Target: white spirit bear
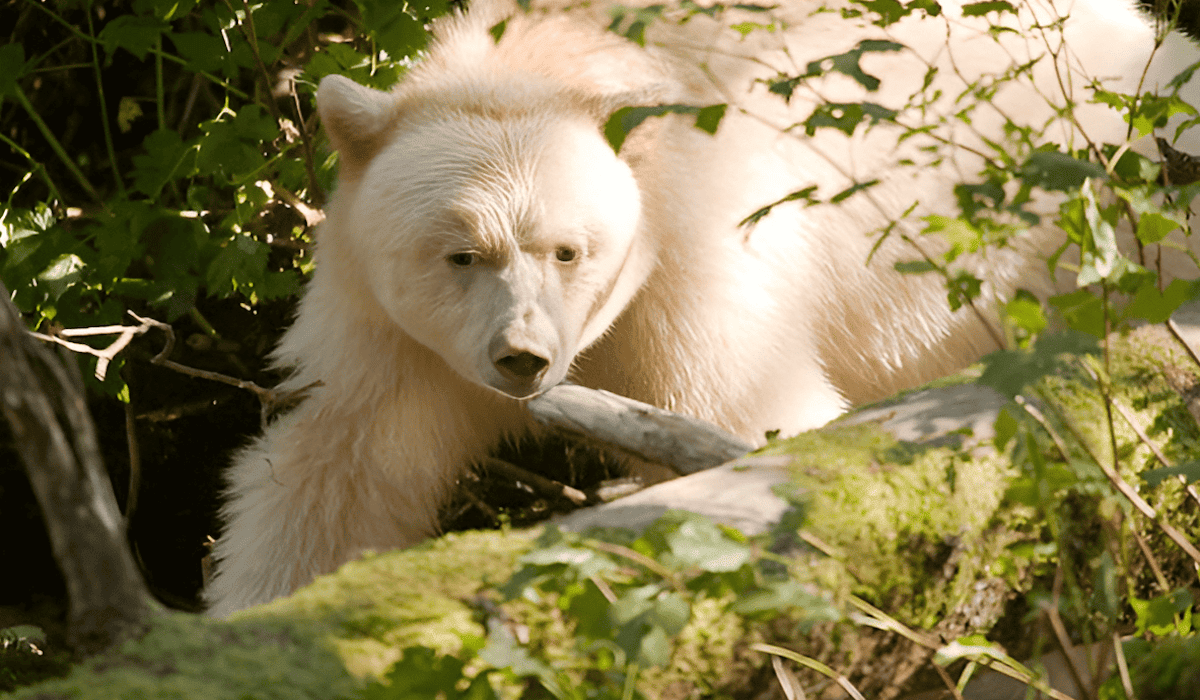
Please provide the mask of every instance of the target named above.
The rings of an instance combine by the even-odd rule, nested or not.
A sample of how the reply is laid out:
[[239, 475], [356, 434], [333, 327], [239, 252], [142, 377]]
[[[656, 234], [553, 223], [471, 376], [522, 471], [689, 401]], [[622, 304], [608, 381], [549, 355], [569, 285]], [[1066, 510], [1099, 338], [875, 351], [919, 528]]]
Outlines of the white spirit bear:
[[[340, 182], [318, 234], [315, 275], [275, 359], [293, 370], [284, 390], [321, 383], [303, 403], [237, 456], [228, 478], [227, 529], [215, 547], [219, 570], [208, 590], [212, 614], [220, 616], [288, 593], [363, 552], [410, 546], [436, 533], [438, 509], [458, 475], [499, 443], [534, 429], [523, 401], [566, 379], [712, 421], [757, 443], [769, 429], [789, 434], [822, 425], [855, 403], [875, 399], [959, 368], [996, 346], [982, 318], [1014, 286], [1038, 287], [1044, 263], [1031, 259], [1042, 243], [974, 259], [974, 270], [987, 280], [981, 313], [949, 310], [940, 277], [899, 275], [893, 263], [920, 257], [898, 234], [870, 255], [882, 226], [915, 237], [925, 213], [956, 214], [951, 186], [977, 173], [985, 137], [1002, 141], [1004, 120], [1042, 127], [1069, 98], [1084, 129], [1051, 127], [1046, 136], [1071, 147], [1126, 141], [1126, 126], [1116, 112], [1089, 102], [1089, 80], [1132, 94], [1153, 52], [1143, 89], [1159, 89], [1197, 54], [1175, 34], [1155, 51], [1155, 26], [1127, 0], [1030, 1], [1017, 16], [964, 17], [958, 2], [944, 2], [941, 17], [911, 17], [885, 28], [798, 0], [772, 14], [728, 12], [652, 24], [643, 47], [605, 29], [611, 18], [601, 10], [531, 11], [480, 0], [469, 13], [437, 23], [432, 47], [392, 93], [377, 92], [335, 75], [320, 82], [320, 118], [340, 158]], [[823, 105], [867, 102], [899, 110], [898, 123], [932, 128], [898, 146], [900, 127], [886, 122], [848, 137], [834, 128], [784, 130]], [[674, 114], [647, 120], [615, 154], [601, 130], [611, 113], [624, 106], [729, 104], [715, 136], [694, 127], [694, 115]], [[1044, 58], [985, 96], [968, 119], [943, 119], [966, 105], [954, 98], [1036, 55]], [[835, 204], [783, 203], [753, 225], [738, 225], [753, 211], [798, 190], [822, 200], [871, 180], [879, 182]], [[834, 73], [798, 83], [788, 102], [767, 90], [770, 80], [803, 74], [809, 62]], [[741, 21], [776, 24], [743, 36], [727, 27]], [[1018, 32], [988, 33], [988, 22], [1003, 22]], [[1047, 200], [1043, 226], [1049, 227], [1056, 204]]]

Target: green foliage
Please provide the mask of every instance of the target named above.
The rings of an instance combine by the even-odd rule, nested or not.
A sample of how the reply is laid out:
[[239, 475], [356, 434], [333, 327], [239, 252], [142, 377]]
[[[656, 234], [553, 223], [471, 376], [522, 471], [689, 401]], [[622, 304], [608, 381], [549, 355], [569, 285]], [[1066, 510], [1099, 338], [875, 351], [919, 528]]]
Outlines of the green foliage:
[[[148, 310], [170, 320], [196, 312], [200, 297], [234, 297], [250, 305], [294, 295], [310, 263], [311, 233], [337, 165], [318, 135], [313, 95], [319, 78], [336, 71], [377, 88], [387, 88], [403, 73], [406, 58], [426, 44], [426, 21], [448, 10], [444, 0], [398, 3], [381, 0], [361, 0], [345, 8], [327, 1], [242, 4], [204, 0], [184, 2], [139, 0], [125, 14], [105, 15], [92, 7], [31, 3], [4, 11], [46, 26], [0, 47], [0, 117], [5, 125], [6, 143], [24, 159], [23, 169], [0, 208], [0, 280], [15, 293], [14, 301], [35, 326], [50, 322], [70, 327], [119, 323], [126, 309]], [[99, 98], [80, 119], [99, 126], [92, 141], [106, 144], [102, 154], [62, 129], [54, 107], [74, 85], [57, 77], [74, 73], [87, 90], [99, 89]], [[119, 63], [123, 81], [112, 81], [109, 68]]]
[[571, 700], [645, 697], [635, 688], [641, 674], [671, 665], [681, 638], [700, 610], [715, 603], [723, 613], [765, 622], [785, 614], [796, 620], [837, 620], [842, 615], [828, 600], [789, 576], [789, 561], [769, 552], [778, 537], [793, 536], [802, 514], [794, 510], [776, 534], [752, 539], [695, 514], [669, 511], [640, 535], [625, 530], [606, 530], [583, 535], [548, 527], [519, 562], [520, 568], [497, 590], [509, 604], [522, 600], [552, 607], [566, 618], [573, 647], [555, 654], [546, 649], [519, 642], [502, 618], [489, 619], [487, 640], [466, 639], [458, 657], [441, 655], [426, 647], [407, 648], [382, 681], [370, 685], [362, 696], [365, 700], [397, 700], [421, 697], [480, 700], [495, 698], [498, 689], [507, 685], [523, 686], [526, 698], [552, 697]]

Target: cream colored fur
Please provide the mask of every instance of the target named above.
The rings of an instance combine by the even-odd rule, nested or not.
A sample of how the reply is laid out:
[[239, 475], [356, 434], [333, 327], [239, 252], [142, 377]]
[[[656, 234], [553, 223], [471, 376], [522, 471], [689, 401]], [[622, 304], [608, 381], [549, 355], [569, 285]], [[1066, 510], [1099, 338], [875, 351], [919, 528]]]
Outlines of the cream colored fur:
[[[979, 164], [965, 149], [943, 145], [940, 167], [917, 139], [897, 148], [895, 128], [879, 128], [851, 139], [826, 129], [809, 138], [779, 130], [809, 114], [817, 98], [863, 100], [862, 90], [840, 75], [816, 81], [786, 105], [754, 80], [803, 70], [806, 62], [852, 49], [862, 38], [896, 38], [912, 50], [865, 56], [862, 67], [884, 80], [873, 101], [893, 105], [918, 88], [928, 66], [936, 64], [945, 94], [929, 114], [946, 113], [965, 81], [1046, 50], [1032, 31], [1013, 36], [1000, 48], [981, 32], [981, 20], [959, 21], [950, 2], [946, 18], [904, 22], [887, 30], [814, 11], [816, 2], [796, 0], [779, 12], [789, 29], [742, 38], [706, 18], [651, 27], [645, 50], [605, 30], [604, 10], [521, 14], [503, 3], [479, 0], [470, 14], [439, 23], [431, 50], [390, 95], [333, 76], [322, 81], [318, 98], [323, 123], [341, 156], [341, 181], [318, 236], [315, 276], [277, 353], [278, 364], [294, 369], [283, 390], [321, 383], [306, 401], [235, 458], [229, 477], [226, 531], [217, 544], [218, 572], [207, 593], [216, 616], [285, 594], [366, 551], [410, 546], [437, 532], [437, 510], [458, 476], [497, 444], [535, 429], [522, 401], [566, 378], [707, 419], [758, 443], [773, 428], [789, 434], [822, 425], [854, 403], [876, 399], [959, 368], [995, 346], [978, 315], [948, 310], [941, 282], [933, 277], [901, 277], [891, 265], [917, 256], [895, 239], [866, 264], [876, 230], [919, 201], [903, 230], [924, 212], [954, 213], [950, 186], [971, 176]], [[1084, 76], [1113, 77], [1114, 89], [1132, 92], [1151, 49], [1152, 29], [1124, 0], [1077, 1], [1059, 74], [1073, 76], [1077, 101]], [[646, 122], [615, 156], [598, 131], [607, 115], [622, 105], [731, 103], [715, 137], [695, 129], [686, 115]], [[1028, 249], [974, 260], [990, 282], [983, 310], [1016, 285], [1049, 289], [1032, 254], [1046, 245], [1036, 234]], [[834, 206], [783, 205], [750, 229], [738, 228], [740, 219], [778, 197], [815, 183], [824, 197], [874, 177], [882, 184]], [[995, 131], [1000, 110], [1037, 123], [1052, 112], [1027, 84], [1004, 89], [973, 121], [977, 130]], [[1191, 62], [1191, 47], [1173, 37], [1148, 77], [1151, 88]], [[1083, 120], [1093, 140], [1122, 142], [1125, 128], [1116, 116], [1088, 106]], [[1054, 71], [1039, 69], [1034, 82], [1053, 103], [1063, 100]], [[1070, 10], [1068, 3], [1033, 2], [1021, 22]], [[979, 146], [978, 136], [962, 125], [937, 132], [961, 146]], [[502, 358], [543, 359], [543, 371], [506, 371]], [[498, 45], [487, 30], [509, 18]], [[896, 165], [909, 156], [919, 167]]]

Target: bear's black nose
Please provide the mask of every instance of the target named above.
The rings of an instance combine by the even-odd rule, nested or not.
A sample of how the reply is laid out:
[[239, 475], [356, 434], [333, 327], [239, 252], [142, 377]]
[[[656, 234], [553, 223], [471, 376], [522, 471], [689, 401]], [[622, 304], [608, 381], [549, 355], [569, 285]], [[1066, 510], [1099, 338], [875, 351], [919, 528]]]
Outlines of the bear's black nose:
[[507, 355], [495, 361], [496, 366], [506, 375], [516, 379], [526, 380], [538, 376], [548, 365], [550, 361], [527, 351]]

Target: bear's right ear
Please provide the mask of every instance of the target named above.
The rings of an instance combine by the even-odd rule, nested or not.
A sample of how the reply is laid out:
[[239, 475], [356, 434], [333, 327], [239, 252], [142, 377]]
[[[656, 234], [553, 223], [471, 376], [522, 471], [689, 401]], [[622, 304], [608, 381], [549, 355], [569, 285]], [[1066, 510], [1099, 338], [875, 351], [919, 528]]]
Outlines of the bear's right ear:
[[391, 127], [395, 121], [398, 103], [391, 94], [363, 86], [346, 77], [338, 75], [328, 75], [320, 80], [317, 95], [318, 111], [332, 145], [339, 153], [343, 168], [357, 169], [365, 167], [386, 142]]

